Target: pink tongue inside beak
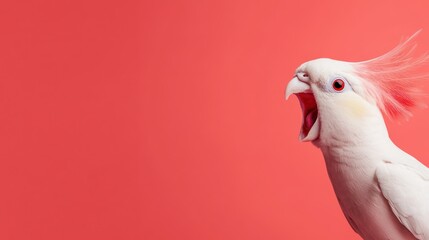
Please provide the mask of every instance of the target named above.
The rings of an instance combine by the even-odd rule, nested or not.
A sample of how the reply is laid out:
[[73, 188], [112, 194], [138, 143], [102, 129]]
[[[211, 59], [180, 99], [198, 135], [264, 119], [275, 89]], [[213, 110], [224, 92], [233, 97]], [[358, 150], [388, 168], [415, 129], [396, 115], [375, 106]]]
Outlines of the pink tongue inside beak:
[[311, 128], [314, 124], [317, 118], [318, 114], [318, 113], [317, 109], [313, 109], [315, 110], [311, 110], [311, 112], [307, 113], [307, 115], [305, 117], [304, 126], [303, 126], [305, 131], [303, 132], [307, 135]]
[[307, 136], [317, 119], [318, 115], [318, 111], [314, 96], [312, 93], [300, 93], [296, 94], [300, 102], [300, 103], [302, 110], [303, 117], [302, 132], [305, 136]]
[[305, 122], [306, 127], [311, 128], [312, 126], [315, 122], [317, 118], [317, 109], [315, 109], [313, 110], [307, 114]]

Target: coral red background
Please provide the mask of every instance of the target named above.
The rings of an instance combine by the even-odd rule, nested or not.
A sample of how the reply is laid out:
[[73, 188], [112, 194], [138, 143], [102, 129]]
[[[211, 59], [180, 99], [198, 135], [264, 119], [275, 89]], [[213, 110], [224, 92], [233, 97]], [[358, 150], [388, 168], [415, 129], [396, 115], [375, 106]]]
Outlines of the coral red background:
[[[2, 1], [0, 5], [0, 239], [103, 239], [142, 239], [147, 240], [170, 239], [359, 239], [343, 217], [329, 182], [320, 152], [309, 143], [299, 143], [297, 138], [301, 117], [297, 100], [284, 101], [284, 89], [299, 64], [312, 58], [327, 57], [355, 61], [368, 59], [380, 55], [420, 28], [424, 30], [418, 40], [422, 50], [429, 50], [429, 20], [425, 1], [396, 3], [391, 1], [230, 1], [82, 1], [43, 1]], [[392, 138], [404, 149], [429, 164], [426, 138], [429, 110], [419, 110], [409, 122], [389, 123]]]

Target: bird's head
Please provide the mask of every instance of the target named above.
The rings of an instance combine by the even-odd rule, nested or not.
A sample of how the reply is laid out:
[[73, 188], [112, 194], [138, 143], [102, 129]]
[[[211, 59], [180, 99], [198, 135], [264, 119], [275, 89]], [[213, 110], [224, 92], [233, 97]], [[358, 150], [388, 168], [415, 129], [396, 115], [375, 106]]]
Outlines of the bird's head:
[[382, 113], [390, 117], [403, 116], [411, 116], [410, 108], [422, 104], [416, 99], [419, 95], [419, 90], [415, 80], [421, 80], [426, 77], [415, 70], [429, 59], [426, 55], [414, 57], [412, 55], [416, 45], [413, 41], [418, 32], [410, 38], [389, 52], [377, 58], [361, 62], [345, 62], [325, 58], [313, 60], [303, 64], [296, 70], [295, 75], [286, 88], [286, 100], [292, 93], [296, 95], [302, 108], [303, 120], [299, 137], [300, 141], [314, 141], [320, 138], [330, 138], [334, 132], [337, 136], [349, 133], [359, 135], [361, 131], [373, 131], [362, 127], [369, 128], [374, 125], [384, 125]]

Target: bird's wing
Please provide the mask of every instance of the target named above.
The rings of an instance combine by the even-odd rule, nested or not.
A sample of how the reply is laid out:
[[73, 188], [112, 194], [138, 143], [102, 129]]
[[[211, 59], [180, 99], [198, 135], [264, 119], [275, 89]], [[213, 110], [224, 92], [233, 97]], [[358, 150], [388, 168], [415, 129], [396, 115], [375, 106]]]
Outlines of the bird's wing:
[[392, 210], [401, 223], [418, 239], [429, 239], [429, 170], [422, 165], [408, 165], [400, 163], [385, 162], [385, 163], [378, 167], [376, 171], [376, 177], [382, 193], [388, 202]]

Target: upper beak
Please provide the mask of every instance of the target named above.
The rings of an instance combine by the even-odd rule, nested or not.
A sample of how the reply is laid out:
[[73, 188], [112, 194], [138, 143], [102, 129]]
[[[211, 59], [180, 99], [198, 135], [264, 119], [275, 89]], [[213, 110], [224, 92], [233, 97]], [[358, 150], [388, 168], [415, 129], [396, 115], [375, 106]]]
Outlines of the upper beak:
[[305, 82], [299, 80], [298, 77], [294, 77], [289, 83], [287, 86], [286, 91], [286, 95], [285, 93], [286, 100], [288, 99], [290, 95], [297, 93], [300, 93], [311, 92], [311, 90], [310, 85]]

